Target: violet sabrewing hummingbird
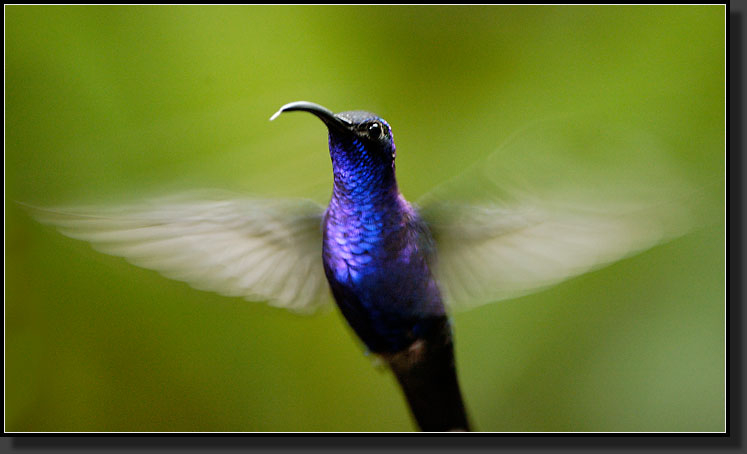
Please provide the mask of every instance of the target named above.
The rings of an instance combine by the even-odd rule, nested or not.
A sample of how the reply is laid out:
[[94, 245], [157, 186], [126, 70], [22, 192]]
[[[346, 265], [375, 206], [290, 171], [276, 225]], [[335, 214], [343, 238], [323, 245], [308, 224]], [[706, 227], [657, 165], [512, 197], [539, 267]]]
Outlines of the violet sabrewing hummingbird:
[[[400, 193], [395, 174], [396, 149], [390, 125], [377, 115], [359, 110], [335, 114], [319, 105], [302, 101], [284, 105], [271, 119], [286, 111], [305, 111], [325, 122], [333, 171], [332, 195], [328, 207], [309, 200], [254, 197], [217, 190], [187, 192], [121, 205], [43, 208], [26, 205], [33, 216], [70, 237], [91, 242], [96, 249], [207, 291], [266, 303], [300, 313], [311, 313], [333, 299], [352, 329], [370, 351], [382, 358], [395, 374], [421, 431], [470, 431], [456, 373], [452, 329], [444, 302], [451, 308], [467, 308], [534, 292], [685, 233], [694, 225], [690, 208], [667, 197], [625, 197], [614, 201], [603, 188], [611, 180], [601, 171], [590, 185], [577, 184], [575, 190], [537, 191], [524, 183], [539, 174], [554, 181], [578, 183], [580, 166], [554, 162], [545, 150], [570, 151], [585, 147], [645, 153], [645, 167], [655, 169], [657, 185], [677, 187], [654, 162], [656, 149], [637, 139], [629, 142], [603, 128], [578, 127], [576, 123], [543, 124], [508, 143], [500, 157], [500, 165], [513, 171], [497, 172], [488, 158], [453, 184], [446, 182], [411, 206]], [[512, 158], [534, 154], [542, 158], [527, 166], [511, 166]], [[640, 196], [646, 184], [637, 184], [634, 192]], [[550, 171], [538, 171], [544, 164]]]
[[453, 350], [452, 332], [439, 289], [431, 267], [435, 261], [435, 250], [428, 227], [399, 191], [395, 173], [396, 148], [391, 128], [385, 120], [370, 112], [350, 111], [336, 114], [316, 104], [301, 101], [285, 105], [277, 112], [300, 111], [312, 113], [324, 122], [329, 132], [329, 148], [333, 169], [333, 188], [331, 200], [324, 215], [322, 256], [325, 273], [335, 300], [346, 320], [370, 351], [383, 357], [388, 363], [401, 385], [411, 410], [421, 429], [427, 431], [470, 430], [458, 383]]

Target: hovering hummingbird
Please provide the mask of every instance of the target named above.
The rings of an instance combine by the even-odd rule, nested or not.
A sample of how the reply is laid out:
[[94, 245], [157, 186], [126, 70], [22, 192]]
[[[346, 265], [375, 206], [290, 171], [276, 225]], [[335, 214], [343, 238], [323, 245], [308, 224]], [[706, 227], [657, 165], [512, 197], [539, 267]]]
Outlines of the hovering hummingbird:
[[425, 199], [420, 207], [410, 204], [399, 191], [395, 174], [396, 147], [391, 126], [378, 115], [363, 111], [332, 112], [318, 104], [302, 101], [285, 104], [270, 120], [284, 112], [301, 111], [315, 115], [327, 126], [333, 173], [332, 195], [327, 208], [309, 200], [254, 198], [217, 191], [194, 191], [125, 206], [69, 208], [29, 208], [39, 221], [56, 226], [64, 235], [91, 242], [98, 251], [127, 258], [130, 262], [207, 291], [259, 301], [299, 312], [311, 312], [329, 302], [329, 291], [344, 317], [368, 350], [382, 358], [396, 376], [418, 426], [424, 431], [467, 431], [471, 429], [455, 369], [453, 329], [445, 305], [467, 307], [521, 295], [561, 281], [683, 233], [692, 222], [678, 204], [551, 203], [522, 190], [507, 190], [491, 176], [470, 182], [486, 197], [460, 202], [457, 189], [447, 185]]

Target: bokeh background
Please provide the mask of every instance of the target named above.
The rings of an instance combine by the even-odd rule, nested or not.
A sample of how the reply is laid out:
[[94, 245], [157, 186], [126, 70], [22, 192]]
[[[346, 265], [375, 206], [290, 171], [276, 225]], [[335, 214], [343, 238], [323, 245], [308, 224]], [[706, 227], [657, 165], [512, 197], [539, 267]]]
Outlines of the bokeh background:
[[536, 119], [582, 110], [608, 111], [655, 135], [681, 171], [706, 195], [714, 215], [691, 234], [538, 293], [454, 314], [458, 366], [466, 401], [478, 431], [723, 431], [725, 427], [724, 251], [725, 6], [316, 7], [107, 7], [9, 6], [5, 8], [5, 216], [5, 430], [10, 431], [407, 431], [415, 429], [393, 378], [367, 357], [336, 311], [304, 318], [257, 303], [200, 292], [93, 250], [29, 219], [13, 200], [42, 204], [107, 201], [183, 187], [215, 187], [266, 195], [329, 198], [330, 172], [325, 132], [315, 118], [301, 115], [266, 121], [282, 103], [312, 100], [335, 110], [367, 109], [381, 114], [395, 127], [400, 187], [412, 201], [493, 151], [513, 132]]

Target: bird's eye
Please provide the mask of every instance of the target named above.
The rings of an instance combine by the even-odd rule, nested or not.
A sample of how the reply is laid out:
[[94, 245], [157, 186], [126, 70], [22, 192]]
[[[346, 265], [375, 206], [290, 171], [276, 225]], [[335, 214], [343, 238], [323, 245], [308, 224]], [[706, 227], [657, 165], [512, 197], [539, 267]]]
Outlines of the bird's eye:
[[380, 137], [382, 130], [381, 124], [377, 122], [372, 122], [368, 127], [368, 132], [371, 137], [375, 137], [376, 138]]

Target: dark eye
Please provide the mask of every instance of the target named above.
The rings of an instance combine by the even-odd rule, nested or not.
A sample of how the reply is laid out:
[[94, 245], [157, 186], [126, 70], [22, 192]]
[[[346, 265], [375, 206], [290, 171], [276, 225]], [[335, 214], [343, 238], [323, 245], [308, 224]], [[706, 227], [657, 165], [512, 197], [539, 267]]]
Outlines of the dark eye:
[[376, 138], [380, 137], [382, 132], [382, 128], [381, 124], [377, 122], [372, 122], [368, 127], [368, 132], [370, 137]]

